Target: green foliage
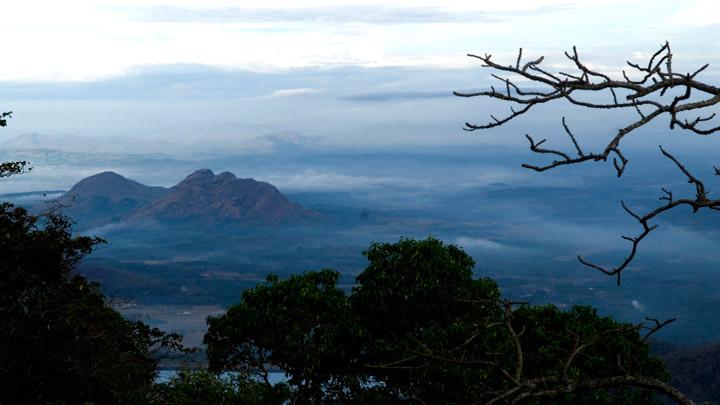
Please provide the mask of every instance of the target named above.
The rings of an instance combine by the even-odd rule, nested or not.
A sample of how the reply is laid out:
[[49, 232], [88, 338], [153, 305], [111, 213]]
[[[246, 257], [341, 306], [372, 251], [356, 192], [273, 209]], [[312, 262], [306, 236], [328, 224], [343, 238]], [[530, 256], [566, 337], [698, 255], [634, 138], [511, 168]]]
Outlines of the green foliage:
[[150, 388], [155, 376], [156, 363], [150, 355], [156, 346], [178, 347], [179, 336], [166, 334], [141, 323], [128, 321], [110, 307], [96, 284], [90, 283], [75, 272], [75, 266], [82, 256], [90, 252], [99, 239], [71, 235], [69, 219], [55, 213], [36, 216], [9, 204], [0, 204], [0, 307], [0, 399], [0, 403], [79, 403], [88, 402], [136, 403]]
[[229, 381], [223, 380], [215, 374], [202, 370], [190, 371], [192, 370], [181, 370], [166, 383], [158, 384], [155, 389], [157, 397], [154, 402], [158, 404], [175, 404], [180, 405], [203, 404], [213, 404], [224, 405], [237, 403], [236, 392], [234, 385]]
[[340, 383], [337, 379], [347, 368], [352, 366], [352, 359], [346, 351], [355, 346], [349, 304], [343, 292], [335, 286], [340, 275], [331, 269], [295, 276], [280, 282], [276, 276], [269, 276], [266, 284], [244, 291], [241, 302], [229, 309], [225, 315], [208, 319], [209, 328], [204, 340], [208, 347], [208, 357], [211, 370], [236, 370], [244, 374], [256, 376], [267, 381], [268, 365], [272, 364], [281, 368], [287, 373], [289, 383], [296, 387], [301, 397], [319, 400], [325, 393], [334, 391], [333, 386]]
[[[391, 402], [421, 400], [427, 403], [460, 403], [486, 401], [515, 388], [524, 381], [544, 379], [562, 384], [630, 374], [664, 380], [668, 377], [661, 362], [650, 355], [636, 328], [599, 315], [592, 309], [584, 306], [562, 311], [552, 305], [519, 307], [503, 300], [494, 280], [472, 278], [474, 261], [459, 248], [429, 237], [425, 240], [402, 239], [396, 244], [373, 243], [365, 253], [370, 265], [357, 278], [357, 284], [347, 296], [337, 287], [338, 273], [330, 270], [308, 273], [285, 280], [269, 277], [268, 282], [244, 293], [241, 302], [220, 316], [208, 319], [209, 331], [205, 338], [211, 367], [215, 371], [228, 370], [262, 377], [271, 363], [288, 373], [293, 401], [310, 402], [329, 400], [352, 402]], [[647, 403], [653, 396], [647, 391], [619, 387], [611, 390], [599, 389], [558, 394], [547, 401], [536, 399], [534, 403]]]
[[[499, 289], [493, 280], [472, 278], [474, 261], [457, 246], [444, 244], [433, 237], [423, 240], [402, 239], [397, 243], [373, 243], [364, 253], [370, 263], [365, 271], [357, 277], [357, 284], [349, 298], [356, 319], [366, 332], [363, 341], [364, 350], [360, 354], [362, 363], [370, 366], [373, 376], [385, 386], [388, 392], [433, 402], [444, 400], [467, 398], [465, 390], [467, 367], [459, 367], [444, 361], [434, 361], [431, 356], [418, 355], [417, 351], [444, 351], [461, 344], [474, 333], [475, 323], [496, 320], [496, 308], [492, 305], [470, 306], [467, 301], [499, 299]], [[484, 345], [486, 339], [477, 339], [475, 343]]]
[[558, 375], [562, 373], [563, 365], [556, 360], [567, 357], [568, 348], [574, 347], [576, 340], [580, 342], [591, 342], [574, 361], [572, 366], [568, 371], [570, 377], [577, 377], [591, 369], [595, 377], [610, 377], [616, 375], [620, 369], [633, 374], [642, 372], [665, 379], [669, 378], [661, 361], [657, 358], [649, 356], [648, 345], [641, 342], [637, 329], [631, 325], [619, 323], [611, 318], [599, 316], [594, 308], [583, 306], [575, 306], [569, 311], [562, 311], [552, 305], [523, 306], [514, 313], [513, 320], [516, 329], [524, 328], [525, 332], [521, 340], [526, 351], [524, 362], [528, 370], [539, 370]]
[[357, 278], [357, 284], [353, 289], [351, 300], [354, 311], [373, 332], [392, 328], [389, 332], [395, 335], [414, 333], [432, 324], [442, 327], [454, 322], [459, 306], [465, 306], [456, 300], [480, 297], [487, 298], [499, 298], [499, 292], [495, 283], [489, 279], [472, 280], [474, 260], [454, 245], [445, 245], [439, 240], [429, 238], [425, 240], [401, 239], [397, 244], [373, 243], [365, 253], [370, 265]]
[[215, 405], [248, 404], [281, 404], [287, 401], [290, 395], [289, 387], [282, 382], [271, 387], [263, 383], [238, 375], [230, 375], [223, 377], [205, 370], [181, 370], [167, 382], [156, 385], [152, 404], [185, 405]]
[[[632, 325], [620, 323], [609, 317], [600, 317], [594, 308], [586, 306], [574, 306], [570, 311], [563, 311], [552, 305], [529, 306], [525, 305], [514, 312], [512, 320], [515, 330], [524, 332], [519, 339], [523, 349], [523, 365], [525, 378], [534, 379], [548, 376], [563, 377], [580, 381], [592, 378], [597, 379], [622, 375], [638, 375], [652, 377], [662, 381], [670, 380], [662, 360], [650, 355], [648, 343], [643, 342], [637, 328]], [[569, 394], [542, 403], [560, 403], [641, 404], [652, 403], [654, 396], [651, 391], [643, 390], [623, 389], [625, 390], [599, 390]], [[584, 344], [567, 369], [567, 360], [572, 350]]]

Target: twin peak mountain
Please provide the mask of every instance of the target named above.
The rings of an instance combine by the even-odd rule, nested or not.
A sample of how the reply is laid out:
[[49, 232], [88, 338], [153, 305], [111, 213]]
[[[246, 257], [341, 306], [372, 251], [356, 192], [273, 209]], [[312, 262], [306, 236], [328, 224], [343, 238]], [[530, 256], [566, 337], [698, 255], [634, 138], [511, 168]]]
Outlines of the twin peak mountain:
[[260, 225], [274, 225], [314, 219], [318, 214], [290, 201], [273, 185], [251, 179], [240, 179], [228, 171], [215, 175], [211, 170], [201, 169], [191, 174], [178, 184], [170, 188], [147, 186], [113, 172], [105, 172], [85, 178], [73, 186], [71, 190], [58, 199], [67, 214], [77, 220], [81, 227], [91, 227], [120, 222], [140, 222], [153, 221], [170, 223]]

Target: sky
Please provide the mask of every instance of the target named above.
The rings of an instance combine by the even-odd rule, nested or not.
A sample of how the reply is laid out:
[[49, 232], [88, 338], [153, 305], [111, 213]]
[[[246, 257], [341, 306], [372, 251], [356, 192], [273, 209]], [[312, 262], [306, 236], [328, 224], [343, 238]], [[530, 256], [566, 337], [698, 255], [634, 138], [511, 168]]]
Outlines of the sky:
[[[297, 131], [323, 145], [351, 145], [466, 143], [479, 139], [460, 132], [463, 124], [498, 106], [451, 97], [452, 90], [484, 87], [490, 78], [467, 53], [492, 53], [496, 60], [513, 62], [520, 46], [528, 59], [544, 54], [551, 69], [568, 66], [561, 53], [575, 45], [586, 62], [597, 70], [619, 75], [625, 60], [643, 61], [667, 39], [672, 44], [676, 69], [693, 70], [707, 62], [711, 64], [704, 77], [717, 81], [720, 63], [720, 3], [713, 1], [568, 1], [564, 0], [480, 1], [359, 1], [345, 0], [239, 1], [219, 0], [29, 1], [4, 3], [0, 31], [3, 41], [0, 69], [0, 108], [15, 111], [11, 125], [0, 133], [0, 142], [27, 133], [117, 137], [162, 137], [171, 132], [187, 138], [209, 136], [208, 127], [229, 136], [257, 136], [245, 129], [255, 126], [260, 131]], [[482, 139], [496, 143], [523, 144], [523, 137], [505, 137], [503, 130]], [[539, 115], [525, 122], [537, 125], [546, 121]]]
[[650, 52], [663, 40], [671, 40], [686, 58], [693, 59], [717, 50], [720, 34], [720, 4], [711, 0], [689, 1], [568, 1], [564, 0], [506, 1], [352, 1], [342, 0], [244, 1], [210, 0], [203, 1], [157, 0], [102, 1], [76, 0], [61, 1], [29, 1], [4, 3], [0, 35], [5, 38], [0, 73], [1, 80], [99, 80], [129, 73], [148, 65], [196, 64], [227, 69], [244, 69], [256, 71], [275, 71], [288, 68], [354, 66], [378, 67], [397, 66], [460, 68], [471, 63], [463, 55], [472, 51], [506, 55], [523, 46], [532, 52], [558, 53], [573, 45], [592, 51], [599, 60], [619, 51], [621, 59]]

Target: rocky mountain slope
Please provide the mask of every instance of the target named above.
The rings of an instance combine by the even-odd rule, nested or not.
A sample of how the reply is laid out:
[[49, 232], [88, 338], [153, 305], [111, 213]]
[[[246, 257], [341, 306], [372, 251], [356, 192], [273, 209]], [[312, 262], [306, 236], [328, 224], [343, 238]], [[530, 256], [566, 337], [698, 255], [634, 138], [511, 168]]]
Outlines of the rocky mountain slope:
[[132, 215], [131, 219], [151, 219], [175, 222], [196, 221], [217, 223], [230, 222], [250, 224], [273, 224], [296, 220], [312, 216], [311, 212], [291, 202], [271, 184], [250, 179], [240, 179], [228, 171], [215, 175], [211, 170], [203, 169], [193, 173], [181, 182], [169, 189], [165, 195], [140, 208]]
[[150, 221], [174, 223], [257, 225], [261, 224], [270, 225], [315, 218], [317, 214], [290, 201], [271, 184], [250, 179], [240, 179], [228, 171], [215, 175], [211, 170], [203, 169], [193, 173], [176, 185], [170, 188], [147, 186], [113, 172], [105, 172], [83, 179], [57, 200], [64, 208], [64, 212], [76, 220], [81, 228], [101, 226], [112, 223]]

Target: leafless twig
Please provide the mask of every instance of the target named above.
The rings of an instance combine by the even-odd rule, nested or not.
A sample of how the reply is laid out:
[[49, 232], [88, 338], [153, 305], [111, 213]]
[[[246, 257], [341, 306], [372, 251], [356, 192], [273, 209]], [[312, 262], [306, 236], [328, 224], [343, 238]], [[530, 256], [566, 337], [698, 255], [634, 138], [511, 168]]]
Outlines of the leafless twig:
[[[622, 201], [621, 204], [625, 211], [639, 223], [642, 227], [642, 231], [635, 237], [620, 236], [631, 243], [630, 253], [625, 258], [619, 265], [612, 267], [606, 267], [591, 262], [579, 255], [578, 260], [584, 265], [611, 276], [616, 276], [618, 285], [620, 285], [620, 278], [621, 274], [628, 266], [636, 256], [640, 242], [654, 230], [659, 226], [657, 225], [650, 225], [649, 221], [661, 214], [674, 208], [680, 206], [690, 206], [695, 213], [703, 208], [720, 211], [720, 199], [709, 199], [704, 183], [689, 172], [689, 171], [678, 159], [661, 147], [660, 146], [661, 153], [673, 162], [687, 178], [688, 183], [695, 185], [695, 194], [694, 198], [685, 198], [675, 199], [672, 191], [663, 187], [661, 189], [664, 194], [658, 199], [667, 203], [641, 216], [634, 212]], [[715, 170], [717, 175], [717, 167]]]
[[[547, 139], [536, 140], [530, 134], [526, 134], [531, 152], [555, 158], [545, 165], [521, 164], [526, 168], [540, 172], [558, 167], [586, 162], [605, 162], [611, 157], [617, 176], [622, 176], [629, 161], [621, 149], [621, 142], [634, 131], [663, 115], [668, 115], [670, 129], [678, 128], [700, 135], [709, 135], [720, 131], [720, 125], [711, 125], [717, 113], [702, 113], [706, 109], [720, 104], [720, 88], [697, 80], [698, 75], [707, 68], [707, 64], [689, 73], [678, 73], [673, 70], [673, 56], [669, 43], [665, 42], [649, 59], [646, 64], [627, 62], [632, 73], [622, 71], [622, 78], [613, 78], [592, 68], [582, 61], [575, 47], [564, 55], [575, 66], [572, 72], [551, 72], [541, 67], [544, 58], [540, 57], [523, 64], [523, 50], [519, 51], [514, 65], [505, 65], [495, 62], [490, 54], [469, 56], [482, 62], [482, 66], [509, 76], [491, 75], [504, 83], [505, 91], [501, 92], [492, 87], [488, 91], [468, 92], [455, 91], [455, 95], [462, 97], [487, 97], [511, 103], [510, 113], [502, 117], [490, 116], [491, 120], [484, 124], [466, 123], [464, 129], [470, 131], [489, 129], [500, 126], [524, 114], [535, 106], [563, 99], [572, 104], [585, 108], [608, 110], [632, 109], [637, 112], [637, 118], [621, 127], [604, 147], [594, 152], [588, 152], [582, 148], [577, 136], [562, 117], [562, 125], [574, 148], [574, 154], [559, 149], [543, 147]], [[613, 267], [601, 266], [578, 256], [579, 261], [586, 266], [616, 277], [619, 285], [621, 272], [627, 268], [636, 255], [639, 243], [658, 226], [647, 223], [660, 214], [680, 205], [689, 205], [695, 212], [703, 208], [720, 211], [720, 200], [710, 200], [704, 184], [696, 178], [671, 154], [660, 148], [663, 155], [675, 163], [697, 190], [695, 198], [674, 199], [673, 193], [663, 187], [661, 200], [667, 203], [644, 215], [637, 214], [622, 201], [624, 210], [641, 224], [642, 232], [635, 237], [621, 236], [632, 244], [629, 255], [618, 265]], [[609, 94], [611, 101], [588, 101], [577, 96], [581, 93]], [[519, 85], [527, 81], [541, 89], [525, 90]], [[682, 114], [693, 114], [694, 118], [682, 118]], [[714, 175], [720, 175], [720, 168], [714, 167]]]

